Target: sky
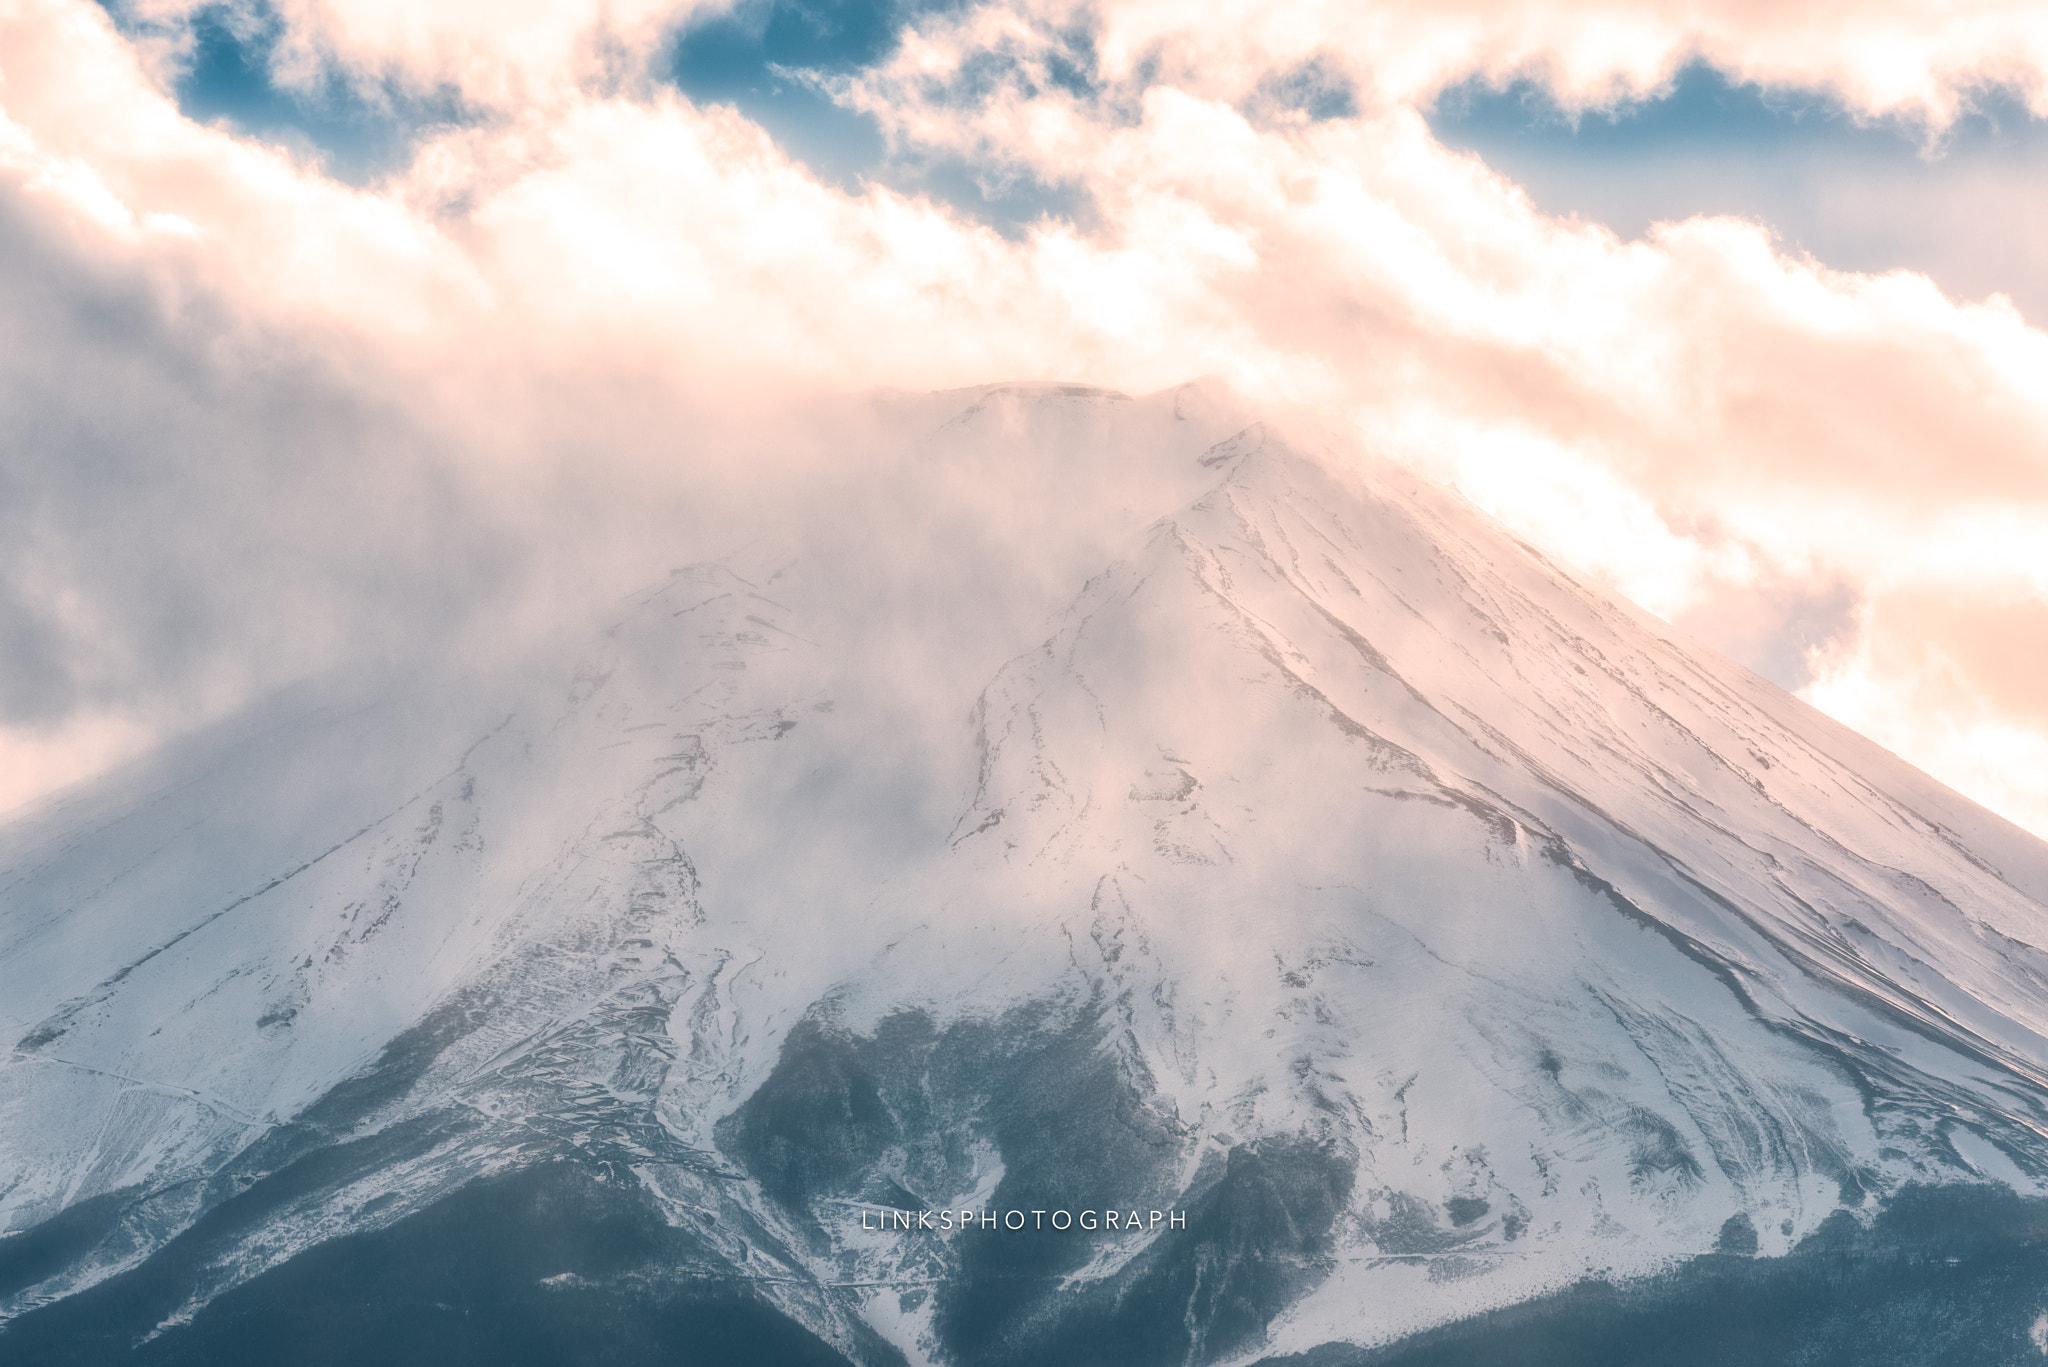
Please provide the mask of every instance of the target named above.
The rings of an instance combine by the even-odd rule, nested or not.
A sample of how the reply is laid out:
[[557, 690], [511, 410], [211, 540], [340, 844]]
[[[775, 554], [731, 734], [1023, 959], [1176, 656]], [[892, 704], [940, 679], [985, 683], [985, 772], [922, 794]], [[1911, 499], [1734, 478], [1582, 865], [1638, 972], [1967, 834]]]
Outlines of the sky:
[[1481, 0], [728, 4], [720, 0], [0, 0], [0, 810], [33, 800], [316, 671], [436, 650], [482, 652], [623, 582], [672, 549], [849, 442], [844, 395], [1052, 379], [1143, 392], [1214, 375], [1256, 406], [1315, 415], [1370, 449], [1451, 484], [1564, 566], [1627, 595], [2025, 827], [2048, 834], [2048, 11], [2030, 3]]

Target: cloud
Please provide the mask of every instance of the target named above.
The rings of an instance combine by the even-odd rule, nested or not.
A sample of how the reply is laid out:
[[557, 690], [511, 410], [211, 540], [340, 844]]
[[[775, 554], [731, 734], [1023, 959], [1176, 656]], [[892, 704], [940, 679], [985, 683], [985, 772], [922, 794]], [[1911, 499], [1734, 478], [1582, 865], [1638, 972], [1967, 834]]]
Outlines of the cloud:
[[1743, 76], [1831, 88], [1854, 108], [1945, 118], [1986, 79], [2041, 97], [2042, 22], [2012, 8], [1504, 5], [984, 5], [920, 15], [875, 66], [820, 80], [885, 130], [893, 155], [1056, 187], [1087, 211], [998, 232], [936, 201], [870, 181], [822, 182], [733, 107], [695, 104], [659, 79], [687, 5], [277, 6], [279, 79], [455, 91], [475, 118], [421, 132], [412, 160], [373, 187], [337, 185], [308, 157], [183, 117], [137, 22], [171, 33], [193, 7], [139, 9], [125, 34], [84, 0], [16, 0], [0, 12], [0, 279], [6, 550], [0, 552], [0, 726], [43, 773], [82, 772], [119, 749], [334, 662], [484, 638], [484, 624], [599, 594], [742, 521], [792, 515], [776, 483], [823, 463], [853, 410], [831, 394], [1064, 378], [1141, 392], [1213, 373], [1255, 402], [1334, 417], [1362, 442], [1449, 480], [1550, 554], [1736, 651], [1970, 792], [2048, 830], [2048, 782], [1996, 762], [1990, 734], [2048, 737], [2028, 665], [1988, 647], [2048, 601], [2048, 339], [2002, 304], [1958, 305], [1920, 276], [1848, 274], [1782, 251], [1763, 225], [1707, 218], [1657, 226], [1639, 242], [1539, 212], [1517, 186], [1432, 137], [1419, 103], [1452, 82], [1532, 72], [1581, 103], [1650, 88], [1700, 58]]

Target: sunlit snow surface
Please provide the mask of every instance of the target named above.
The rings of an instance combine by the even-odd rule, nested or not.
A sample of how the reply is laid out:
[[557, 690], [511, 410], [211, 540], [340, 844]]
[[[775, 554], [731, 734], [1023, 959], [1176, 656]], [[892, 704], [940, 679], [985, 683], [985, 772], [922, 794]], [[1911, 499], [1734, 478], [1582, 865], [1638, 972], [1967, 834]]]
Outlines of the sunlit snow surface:
[[[1251, 1361], [1337, 1342], [1373, 1346], [1598, 1275], [1622, 1283], [1717, 1249], [1783, 1256], [1844, 1208], [1864, 1223], [1914, 1185], [1995, 1184], [2042, 1196], [2048, 1152], [2048, 849], [1751, 675], [1568, 578], [1446, 494], [1356, 457], [1309, 456], [1198, 388], [1146, 398], [1018, 387], [902, 403], [903, 463], [841, 528], [682, 568], [523, 670], [312, 686], [0, 831], [0, 1218], [24, 1272], [0, 1284], [19, 1333], [100, 1283], [150, 1309], [123, 1345], [175, 1345], [221, 1296], [337, 1237], [394, 1229], [484, 1176], [566, 1161], [655, 1208], [690, 1251], [632, 1278], [737, 1284], [856, 1362], [1076, 1361], [1061, 1335], [1149, 1331], [1173, 1361]], [[1014, 1242], [861, 1232], [863, 1207], [1189, 1208], [1187, 1234]], [[975, 612], [997, 598], [1043, 626], [1011, 640]]]

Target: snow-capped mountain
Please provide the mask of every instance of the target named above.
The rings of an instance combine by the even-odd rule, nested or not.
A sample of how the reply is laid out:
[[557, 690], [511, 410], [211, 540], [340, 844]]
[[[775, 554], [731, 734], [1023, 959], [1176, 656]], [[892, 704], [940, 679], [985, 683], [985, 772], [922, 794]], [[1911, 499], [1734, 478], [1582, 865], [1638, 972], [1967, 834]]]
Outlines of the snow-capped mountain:
[[314, 685], [24, 817], [0, 836], [0, 1226], [0, 1356], [24, 1362], [814, 1362], [898, 1363], [2009, 1362], [2048, 1352], [2048, 847], [1645, 615], [1579, 585], [1449, 495], [1363, 457], [1305, 453], [1197, 387], [1135, 401], [1092, 390], [1009, 387], [901, 404], [905, 455], [837, 519], [670, 574], [585, 637], [552, 642], [527, 666]]

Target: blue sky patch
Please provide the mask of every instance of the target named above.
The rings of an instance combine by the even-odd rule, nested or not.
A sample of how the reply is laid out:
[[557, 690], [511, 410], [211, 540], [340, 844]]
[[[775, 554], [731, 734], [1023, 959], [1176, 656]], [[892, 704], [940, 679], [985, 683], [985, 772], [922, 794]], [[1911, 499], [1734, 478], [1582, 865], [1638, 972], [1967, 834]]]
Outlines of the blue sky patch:
[[[330, 177], [363, 186], [404, 165], [423, 133], [465, 121], [467, 115], [453, 95], [425, 100], [388, 90], [378, 101], [367, 100], [339, 79], [330, 79], [316, 93], [282, 88], [271, 79], [271, 59], [283, 22], [268, 5], [241, 5], [202, 8], [191, 19], [192, 46], [189, 64], [177, 79], [172, 92], [183, 115], [202, 123], [225, 123], [241, 134], [279, 143], [317, 160]], [[118, 26], [132, 33], [138, 26], [119, 5], [102, 1]]]
[[1311, 59], [1285, 72], [1269, 75], [1258, 84], [1253, 101], [1255, 113], [1278, 109], [1303, 115], [1313, 122], [1355, 118], [1360, 113], [1356, 92], [1350, 79], [1344, 72], [1318, 59]]
[[[756, 0], [688, 27], [676, 40], [668, 74], [677, 88], [697, 104], [729, 104], [768, 132], [782, 150], [821, 179], [853, 192], [868, 182], [932, 198], [1013, 238], [1047, 216], [1085, 220], [1089, 208], [1080, 193], [1011, 170], [997, 175], [952, 158], [891, 157], [877, 119], [835, 103], [818, 79], [853, 74], [885, 62], [917, 16], [959, 8], [959, 0], [900, 4], [870, 0]], [[1092, 94], [1095, 58], [1092, 33], [1061, 34], [1066, 46], [1050, 64], [1048, 79], [1062, 88]], [[1014, 63], [998, 56], [984, 78], [990, 87], [1014, 70]], [[966, 85], [978, 86], [978, 72], [969, 70]]]
[[880, 163], [886, 151], [880, 127], [871, 116], [839, 106], [807, 75], [843, 75], [873, 64], [892, 50], [900, 31], [890, 5], [854, 0], [849, 3], [753, 3], [688, 27], [676, 40], [668, 73], [675, 86], [697, 104], [729, 104], [767, 131], [786, 153], [829, 182], [851, 189]]
[[1858, 120], [1832, 98], [1815, 92], [1776, 92], [1732, 81], [1708, 66], [1693, 65], [1661, 97], [1572, 118], [1541, 88], [1525, 81], [1499, 90], [1474, 81], [1445, 93], [1430, 113], [1431, 128], [1444, 144], [1473, 152], [1525, 188], [1542, 211], [1604, 223], [1625, 239], [1640, 238], [1654, 222], [1721, 213], [1759, 220], [1774, 227], [1783, 245], [1839, 269], [1878, 272], [1901, 268], [1924, 271], [1954, 297], [1974, 300], [2002, 290], [2037, 324], [2048, 318], [2048, 224], [2048, 127], [2007, 92], [1981, 91], [1967, 114], [1930, 146], [1925, 127], [1906, 120]]

